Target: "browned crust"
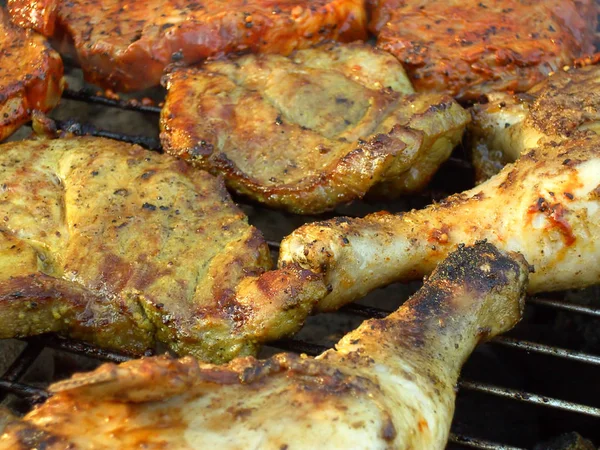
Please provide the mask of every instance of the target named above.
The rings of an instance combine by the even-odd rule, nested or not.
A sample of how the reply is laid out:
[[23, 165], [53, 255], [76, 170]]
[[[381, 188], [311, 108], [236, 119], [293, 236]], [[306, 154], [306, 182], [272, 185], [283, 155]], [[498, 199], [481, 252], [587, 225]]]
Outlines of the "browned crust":
[[30, 120], [32, 109], [46, 112], [58, 104], [64, 86], [62, 61], [58, 55], [42, 37], [30, 31], [24, 31], [10, 23], [4, 11], [0, 9], [0, 33], [2, 37], [0, 44], [0, 55], [2, 62], [0, 68], [0, 141], [5, 139], [24, 123]]
[[[187, 160], [214, 174], [222, 175], [229, 188], [269, 206], [303, 214], [321, 213], [344, 203], [361, 198], [374, 189], [389, 197], [415, 192], [422, 189], [459, 140], [470, 117], [451, 97], [437, 94], [412, 94], [404, 92], [395, 79], [394, 89], [383, 85], [395, 71], [402, 73], [402, 67], [390, 56], [361, 43], [324, 45], [312, 50], [298, 51], [285, 60], [279, 56], [263, 55], [213, 61], [197, 67], [174, 70], [162, 80], [169, 91], [161, 115], [161, 141], [166, 152]], [[382, 70], [376, 77], [355, 62], [360, 57], [366, 67], [365, 59]], [[301, 92], [288, 103], [283, 98], [288, 90]], [[290, 70], [286, 79], [278, 83], [282, 65]], [[338, 93], [331, 79], [348, 88], [348, 92]], [[344, 116], [345, 111], [355, 107], [361, 114]], [[310, 123], [302, 123], [302, 115], [316, 118]], [[330, 68], [323, 61], [336, 61], [337, 66]], [[255, 112], [248, 118], [247, 110]]]
[[559, 71], [527, 93], [534, 99], [531, 104], [527, 121], [544, 134], [551, 136], [558, 135], [568, 137], [582, 125], [588, 122], [600, 120], [600, 66], [590, 66], [566, 71]]
[[0, 314], [6, 319], [0, 322], [0, 338], [22, 337], [51, 332], [89, 341], [97, 345], [139, 355], [160, 341], [179, 354], [190, 354], [207, 361], [224, 362], [240, 355], [255, 354], [261, 344], [297, 331], [316, 303], [327, 291], [321, 276], [296, 266], [270, 271], [272, 263], [268, 247], [260, 231], [248, 224], [246, 216], [231, 200], [222, 181], [177, 159], [145, 150], [140, 147], [100, 138], [76, 138], [12, 142], [0, 148], [2, 190], [0, 240]]
[[[302, 0], [279, 2], [268, 0], [219, 0], [190, 2], [186, 0], [131, 2], [123, 0], [103, 0], [101, 9], [97, 0], [78, 0], [66, 2], [51, 0], [13, 0], [8, 3], [9, 10], [19, 25], [33, 28], [43, 33], [72, 41], [86, 78], [90, 82], [121, 91], [138, 90], [158, 85], [165, 67], [171, 64], [190, 65], [209, 57], [227, 53], [252, 52], [288, 54], [296, 48], [304, 48], [327, 39], [338, 39], [347, 42], [366, 38], [366, 12], [362, 0], [324, 0], [310, 1]], [[98, 20], [88, 20], [91, 14]]]
[[554, 71], [586, 54], [593, 53], [598, 7], [594, 0], [554, 0], [541, 2], [536, 0], [461, 0], [445, 1], [371, 0], [372, 17], [368, 28], [378, 36], [377, 46], [395, 55], [403, 63], [417, 90], [446, 92], [465, 100], [476, 100], [481, 94], [492, 91], [525, 91]]

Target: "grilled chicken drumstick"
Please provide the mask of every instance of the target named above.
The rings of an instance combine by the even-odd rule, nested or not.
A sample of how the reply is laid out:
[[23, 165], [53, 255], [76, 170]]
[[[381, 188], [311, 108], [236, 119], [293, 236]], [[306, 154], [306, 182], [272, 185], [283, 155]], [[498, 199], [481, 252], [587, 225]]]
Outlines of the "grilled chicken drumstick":
[[322, 310], [333, 310], [375, 289], [396, 281], [414, 279], [427, 274], [460, 243], [469, 243], [485, 239], [502, 249], [521, 252], [536, 269], [530, 278], [529, 289], [531, 293], [583, 287], [600, 282], [600, 201], [600, 136], [591, 132], [558, 144], [551, 142], [527, 152], [515, 163], [507, 166], [498, 174], [479, 186], [421, 210], [415, 210], [402, 214], [376, 213], [360, 219], [340, 218], [304, 225], [283, 240], [280, 253], [280, 267], [295, 264], [323, 273], [332, 290], [317, 306]]
[[239, 358], [224, 366], [201, 364], [191, 358], [176, 360], [165, 357], [147, 358], [118, 365], [106, 364], [94, 371], [50, 386], [54, 396], [23, 419], [8, 424], [0, 441], [0, 448], [13, 450], [35, 448], [119, 449], [158, 448], [183, 449], [313, 449], [317, 448], [396, 449], [444, 449], [454, 411], [455, 387], [461, 367], [477, 343], [512, 328], [521, 318], [528, 268], [520, 255], [505, 255], [486, 242], [472, 247], [461, 247], [443, 262], [415, 295], [398, 310], [384, 319], [367, 321], [340, 341], [337, 346], [314, 359], [290, 354], [279, 354], [265, 361], [258, 361], [251, 357]]

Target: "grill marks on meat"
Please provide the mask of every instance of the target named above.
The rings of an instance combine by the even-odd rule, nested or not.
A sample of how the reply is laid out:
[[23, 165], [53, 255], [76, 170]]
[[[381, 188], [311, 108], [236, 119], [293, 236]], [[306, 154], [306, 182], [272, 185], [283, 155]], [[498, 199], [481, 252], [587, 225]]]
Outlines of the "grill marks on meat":
[[469, 128], [473, 160], [478, 181], [483, 181], [496, 173], [507, 163], [515, 161], [519, 156], [544, 142], [559, 142], [579, 135], [583, 132], [600, 132], [600, 66], [589, 66], [575, 69], [557, 72], [524, 94], [511, 95], [506, 93], [498, 93], [488, 94], [488, 103], [475, 105], [472, 110], [473, 121]]
[[301, 269], [267, 271], [271, 266], [269, 250], [258, 230], [248, 225], [246, 217], [232, 202], [221, 181], [204, 172], [195, 172], [183, 161], [146, 151], [139, 147], [99, 138], [72, 138], [3, 144], [0, 154], [0, 309], [3, 319], [0, 325], [0, 337], [5, 338], [56, 332], [104, 346], [139, 355], [159, 340], [179, 354], [192, 354], [202, 359], [219, 362], [241, 355], [253, 354], [260, 343], [296, 331], [312, 308], [314, 301], [326, 293], [320, 277]]
[[554, 71], [572, 63], [575, 59], [595, 51], [593, 43], [597, 21], [598, 6], [594, 0], [551, 0], [547, 1], [527, 0], [434, 0], [370, 0], [372, 17], [369, 27], [377, 36], [377, 46], [394, 54], [404, 65], [417, 91], [430, 91], [450, 93], [464, 100], [474, 100], [484, 93], [503, 90], [512, 91], [525, 91]]
[[485, 239], [502, 249], [521, 252], [536, 271], [530, 277], [529, 292], [534, 293], [585, 287], [600, 282], [600, 241], [595, 237], [600, 235], [600, 136], [591, 132], [559, 143], [551, 142], [529, 151], [513, 164], [506, 166], [501, 172], [475, 188], [450, 197], [438, 204], [398, 215], [379, 213], [359, 219], [339, 218], [305, 225], [295, 231], [282, 242], [279, 265], [298, 264], [322, 273], [333, 290], [318, 304], [320, 310], [334, 310], [374, 289], [396, 281], [415, 279], [427, 274], [457, 245]]
[[209, 62], [196, 68], [177, 70], [166, 77], [167, 97], [161, 116], [161, 139], [165, 150], [225, 178], [230, 188], [268, 205], [298, 213], [318, 213], [363, 196], [370, 190], [390, 196], [417, 191], [424, 186], [460, 140], [470, 116], [450, 97], [436, 94], [415, 94], [400, 64], [391, 56], [363, 44], [328, 44], [315, 49], [299, 50], [289, 57], [277, 55], [249, 55], [236, 59]]
[[222, 0], [200, 1], [178, 0], [154, 0], [133, 2], [125, 0], [75, 0], [67, 2], [55, 0], [8, 0], [8, 7], [15, 22], [22, 26], [33, 28], [47, 35], [71, 39], [87, 81], [122, 91], [136, 90], [158, 85], [165, 67], [171, 64], [189, 65], [223, 53], [260, 52], [288, 54], [298, 48], [304, 48], [327, 39], [350, 41], [366, 38], [366, 13], [363, 0], [277, 0]]
[[33, 447], [51, 450], [72, 447], [80, 449], [133, 448], [308, 449], [320, 448], [325, 441], [328, 447], [377, 449], [404, 448], [431, 450], [445, 447], [454, 410], [455, 388], [460, 369], [477, 343], [512, 328], [520, 319], [523, 309], [528, 267], [520, 256], [503, 254], [489, 244], [480, 243], [471, 248], [460, 248], [441, 264], [419, 291], [396, 312], [384, 319], [367, 321], [346, 336], [332, 349], [314, 359], [291, 354], [280, 354], [264, 361], [241, 357], [224, 366], [201, 364], [191, 358], [176, 360], [165, 357], [146, 358], [117, 365], [107, 363], [91, 373], [77, 375], [50, 388], [55, 395], [23, 419], [9, 423], [0, 441], [0, 448], [16, 450]]
[[58, 103], [63, 89], [63, 66], [60, 57], [51, 48], [44, 38], [32, 32], [23, 30], [11, 24], [8, 15], [0, 7], [0, 141], [5, 139], [24, 123], [30, 120], [32, 110], [48, 111]]

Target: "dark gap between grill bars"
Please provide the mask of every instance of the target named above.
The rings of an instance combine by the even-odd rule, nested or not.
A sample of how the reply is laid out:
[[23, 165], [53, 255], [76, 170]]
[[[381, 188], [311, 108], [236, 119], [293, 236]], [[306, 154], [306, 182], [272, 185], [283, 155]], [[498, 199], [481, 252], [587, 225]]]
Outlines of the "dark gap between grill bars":
[[[130, 356], [103, 350], [88, 344], [52, 336], [42, 336], [25, 339], [26, 345], [10, 367], [0, 379], [0, 394], [3, 398], [9, 393], [28, 400], [32, 404], [43, 400], [49, 396], [48, 391], [21, 381], [22, 377], [46, 346], [64, 352], [83, 355], [99, 360], [118, 363], [128, 360]], [[589, 406], [523, 391], [476, 381], [462, 379], [458, 384], [461, 391], [474, 391], [488, 395], [514, 400], [528, 404], [560, 410], [600, 418], [600, 408]], [[600, 357], [582, 352], [564, 349], [534, 342], [502, 336], [491, 341], [492, 345], [530, 353], [546, 355], [567, 361], [595, 366], [600, 366]], [[129, 100], [112, 99], [95, 93], [88, 89], [76, 90], [67, 89], [63, 95], [65, 99], [154, 115], [160, 113], [160, 107]], [[58, 121], [58, 128], [76, 134], [90, 134], [138, 144], [152, 150], [160, 150], [160, 142], [155, 138], [120, 133], [99, 129], [92, 125], [78, 123], [76, 120]], [[546, 309], [584, 315], [594, 318], [600, 318], [600, 309], [571, 303], [567, 301], [551, 298], [536, 297], [528, 299], [528, 307]], [[464, 447], [484, 449], [509, 450], [519, 448], [469, 436], [462, 433], [451, 433], [450, 442]], [[292, 338], [279, 341], [270, 345], [280, 349], [314, 355], [318, 354], [330, 347]], [[381, 309], [357, 304], [352, 304], [342, 308], [342, 312], [365, 318], [385, 317], [389, 312]], [[472, 165], [467, 161], [454, 157], [449, 160], [449, 165], [463, 169], [470, 169]], [[268, 243], [274, 253], [278, 252], [279, 242], [271, 239]]]

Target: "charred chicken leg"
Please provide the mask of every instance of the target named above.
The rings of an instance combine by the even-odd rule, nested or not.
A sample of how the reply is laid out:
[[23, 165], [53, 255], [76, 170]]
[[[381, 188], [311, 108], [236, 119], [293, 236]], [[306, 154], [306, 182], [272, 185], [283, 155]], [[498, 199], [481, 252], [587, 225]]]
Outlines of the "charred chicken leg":
[[515, 163], [507, 166], [498, 174], [479, 186], [421, 210], [415, 210], [402, 214], [376, 213], [360, 219], [338, 218], [306, 225], [295, 231], [283, 241], [280, 254], [280, 267], [299, 263], [304, 267], [323, 273], [332, 290], [319, 304], [320, 310], [333, 310], [375, 289], [396, 281], [415, 279], [427, 274], [460, 243], [470, 243], [485, 239], [502, 249], [521, 252], [535, 269], [530, 279], [529, 289], [531, 293], [583, 287], [600, 282], [600, 149], [600, 136], [590, 133], [558, 144], [550, 142], [525, 154]]
[[236, 359], [224, 367], [200, 363], [189, 357], [179, 360], [162, 357], [141, 359], [120, 365], [106, 364], [94, 371], [51, 386], [54, 396], [23, 419], [8, 424], [0, 441], [0, 448], [13, 450], [30, 448], [125, 449], [149, 448], [190, 449], [302, 449], [327, 448], [384, 449], [444, 449], [454, 411], [455, 387], [461, 367], [477, 343], [513, 327], [521, 317], [528, 267], [519, 255], [506, 256], [489, 244], [479, 243], [472, 248], [461, 247], [442, 263], [417, 294], [394, 313], [384, 319], [367, 321], [340, 341], [337, 346], [314, 359], [290, 354], [279, 354], [263, 362], [250, 357]]

